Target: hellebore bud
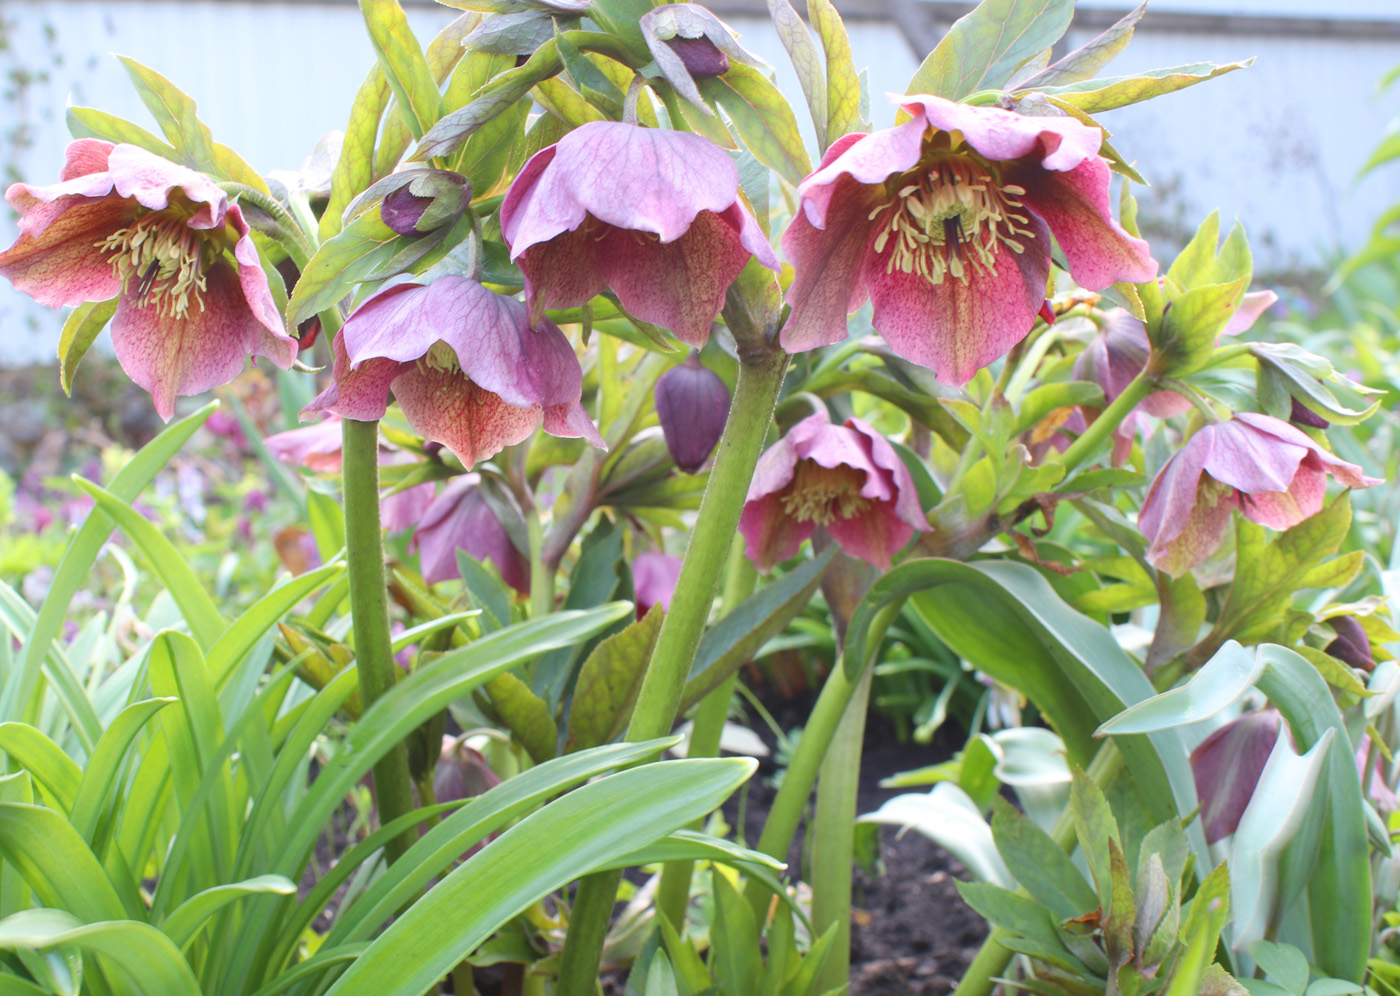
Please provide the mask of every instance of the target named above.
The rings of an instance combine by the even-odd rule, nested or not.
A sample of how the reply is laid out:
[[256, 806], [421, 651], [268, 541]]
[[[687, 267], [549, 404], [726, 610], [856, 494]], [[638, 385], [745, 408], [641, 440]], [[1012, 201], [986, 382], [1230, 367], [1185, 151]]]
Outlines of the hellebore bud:
[[1343, 615], [1328, 619], [1327, 623], [1338, 636], [1325, 648], [1325, 653], [1342, 661], [1348, 665], [1369, 672], [1373, 671], [1376, 665], [1367, 634], [1355, 617]]
[[395, 183], [384, 193], [379, 213], [385, 225], [401, 236], [423, 235], [456, 221], [468, 207], [472, 193], [469, 181], [460, 174], [444, 170], [424, 169], [397, 173], [386, 179]]
[[693, 352], [685, 363], [668, 371], [658, 379], [654, 392], [655, 405], [668, 449], [678, 468], [687, 473], [696, 473], [706, 462], [723, 432], [730, 404], [730, 393], [718, 375], [701, 365], [698, 352]]
[[1245, 714], [1219, 728], [1197, 746], [1189, 758], [1201, 807], [1202, 826], [1208, 843], [1213, 843], [1234, 832], [1253, 794], [1263, 770], [1280, 733], [1280, 716], [1274, 710], [1263, 710]]
[[1289, 417], [1289, 421], [1301, 426], [1319, 429], [1326, 429], [1331, 424], [1326, 420], [1303, 405], [1295, 398], [1291, 398], [1291, 409]]
[[666, 41], [666, 45], [679, 55], [691, 77], [695, 79], [713, 78], [722, 75], [730, 69], [729, 57], [717, 48], [707, 37], [693, 38], [676, 37]]

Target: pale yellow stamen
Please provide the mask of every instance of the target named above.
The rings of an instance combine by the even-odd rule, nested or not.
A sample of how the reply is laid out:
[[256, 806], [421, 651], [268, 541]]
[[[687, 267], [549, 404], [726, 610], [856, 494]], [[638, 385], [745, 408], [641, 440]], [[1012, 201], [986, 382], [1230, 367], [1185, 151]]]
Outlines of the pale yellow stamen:
[[797, 465], [793, 479], [781, 500], [784, 512], [800, 522], [810, 521], [825, 526], [839, 518], [848, 519], [859, 515], [870, 507], [871, 500], [862, 496], [859, 491], [865, 482], [865, 472], [845, 465], [827, 469], [811, 460], [802, 460]]
[[457, 373], [461, 371], [460, 361], [454, 349], [442, 340], [438, 340], [430, 346], [427, 353], [418, 361], [421, 366], [427, 370]]
[[1016, 185], [999, 185], [983, 165], [963, 154], [944, 154], [898, 188], [891, 199], [874, 208], [867, 217], [872, 221], [882, 219], [873, 246], [875, 253], [887, 256], [886, 273], [918, 274], [937, 286], [950, 276], [966, 285], [977, 270], [995, 275], [999, 245], [1019, 254], [1025, 251], [1025, 239], [1035, 238], [1019, 199], [1026, 190]]
[[218, 250], [201, 232], [189, 228], [184, 217], [176, 213], [154, 212], [144, 216], [95, 245], [105, 253], [109, 253], [114, 275], [120, 279], [124, 293], [134, 294], [138, 305], [154, 307], [163, 317], [186, 318], [193, 303], [203, 312], [207, 267]]

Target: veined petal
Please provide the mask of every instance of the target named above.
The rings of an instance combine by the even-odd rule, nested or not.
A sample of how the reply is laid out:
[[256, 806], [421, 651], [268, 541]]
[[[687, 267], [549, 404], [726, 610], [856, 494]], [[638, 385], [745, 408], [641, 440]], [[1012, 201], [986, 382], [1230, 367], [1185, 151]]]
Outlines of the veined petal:
[[557, 155], [557, 146], [550, 146], [537, 153], [528, 160], [508, 190], [500, 210], [500, 221], [504, 238], [511, 249], [511, 259], [515, 260], [529, 247], [552, 240], [561, 233], [577, 229], [585, 221], [586, 211], [566, 190], [558, 187], [552, 178], [545, 180], [546, 172]]
[[[887, 438], [877, 432], [866, 421], [853, 417], [846, 423], [866, 438], [870, 451], [870, 460], [888, 476], [893, 493], [893, 514], [917, 531], [930, 531], [926, 515], [920, 505], [917, 490], [910, 472]], [[872, 496], [863, 489], [862, 494], [868, 497]]]
[[1151, 564], [1175, 577], [1184, 574], [1219, 548], [1230, 523], [1232, 510], [1240, 507], [1240, 499], [1235, 492], [1219, 492], [1203, 487], [1194, 497], [1194, 503], [1181, 509], [1183, 521], [1180, 531], [1168, 540], [1160, 533], [1150, 545], [1145, 557]]
[[739, 530], [746, 540], [746, 554], [759, 570], [765, 573], [771, 571], [773, 565], [797, 555], [802, 543], [816, 531], [815, 523], [799, 521], [784, 510], [781, 497], [775, 493], [756, 499], [751, 498], [745, 505], [740, 519]]
[[1314, 447], [1310, 441], [1304, 443], [1294, 440], [1286, 440], [1269, 430], [1262, 430], [1239, 418], [1202, 428], [1188, 445], [1199, 437], [1199, 444], [1205, 451], [1203, 470], [1217, 480], [1250, 494], [1287, 491], [1303, 460]]
[[563, 232], [550, 240], [533, 244], [516, 261], [524, 277], [526, 298], [533, 318], [541, 318], [546, 308], [569, 308], [582, 306], [606, 289], [607, 283], [599, 269], [595, 252], [597, 240], [603, 235], [596, 223], [589, 223], [575, 230]]
[[368, 359], [379, 358], [408, 363], [423, 357], [440, 337], [436, 316], [432, 313], [426, 285], [406, 283], [393, 286], [366, 299], [346, 321], [336, 340], [343, 341], [347, 359], [355, 368]]
[[411, 426], [424, 438], [440, 442], [448, 447], [469, 467], [528, 437], [542, 421], [541, 406], [516, 407], [470, 381], [460, 373], [405, 365], [393, 382], [394, 395]]
[[1246, 519], [1276, 530], [1284, 530], [1296, 525], [1321, 510], [1326, 492], [1326, 472], [1315, 456], [1309, 455], [1302, 464], [1286, 490], [1278, 491], [1240, 494], [1240, 508]]
[[1221, 334], [1230, 335], [1241, 333], [1251, 328], [1255, 323], [1279, 298], [1272, 289], [1245, 293], [1239, 305], [1231, 316]]
[[995, 254], [995, 273], [969, 266], [971, 272], [967, 284], [949, 274], [937, 285], [918, 273], [886, 272], [886, 257], [871, 254], [866, 258], [864, 276], [874, 304], [873, 324], [899, 356], [933, 369], [936, 377], [944, 383], [960, 385], [971, 379], [977, 371], [1005, 354], [1029, 333], [1044, 297], [1049, 271], [1048, 238], [1043, 224], [1032, 216], [1028, 222], [1036, 234], [1019, 239], [1025, 248], [1019, 255], [998, 242]]
[[16, 288], [42, 304], [52, 307], [67, 307], [90, 301], [108, 300], [120, 294], [122, 284], [99, 246], [105, 238], [131, 221], [135, 212], [135, 206], [118, 198], [91, 200], [70, 198], [34, 209], [39, 212], [52, 208], [59, 209], [36, 234], [23, 233], [13, 247], [0, 254], [0, 275], [10, 279]]
[[258, 353], [268, 357], [281, 369], [289, 369], [298, 349], [297, 339], [287, 334], [284, 320], [273, 298], [248, 226], [239, 207], [235, 205], [228, 208], [226, 222], [240, 234], [232, 252], [238, 268], [239, 280], [245, 301], [250, 311], [266, 330]]
[[221, 261], [206, 272], [207, 288], [202, 297], [203, 311], [195, 306], [182, 318], [164, 316], [153, 304], [140, 304], [133, 294], [123, 294], [111, 324], [113, 346], [119, 362], [133, 381], [150, 392], [159, 415], [167, 421], [174, 415], [175, 396], [197, 394], [235, 379], [250, 353], [263, 353], [265, 329], [249, 310], [233, 267]]
[[890, 570], [892, 556], [904, 547], [913, 535], [914, 529], [900, 517], [891, 501], [877, 501], [859, 515], [848, 518], [836, 518], [825, 527], [844, 552], [874, 565], [881, 570]]
[[544, 431], [557, 437], [570, 438], [583, 438], [596, 448], [606, 451], [608, 447], [580, 402], [573, 402], [545, 407], [543, 413], [543, 427]]
[[970, 147], [989, 160], [1010, 160], [1035, 155], [1043, 169], [1059, 171], [1071, 170], [1085, 160], [1096, 157], [1102, 144], [1102, 134], [1099, 129], [1086, 125], [1071, 117], [1028, 116], [999, 108], [975, 106], [929, 95], [898, 96], [891, 94], [889, 98], [917, 119], [921, 117], [931, 126], [945, 132], [959, 132]]
[[1203, 446], [1192, 446], [1189, 440], [1188, 444], [1168, 459], [1152, 482], [1139, 512], [1138, 521], [1139, 529], [1155, 549], [1165, 550], [1184, 530], [1195, 506], [1197, 493], [1200, 488], [1205, 454]]
[[749, 260], [750, 252], [741, 243], [737, 231], [710, 211], [696, 215], [688, 231], [671, 241], [657, 241], [636, 231], [610, 227], [596, 248], [597, 266], [624, 306], [637, 317], [671, 330], [681, 341], [699, 348], [708, 341], [710, 328], [723, 306], [727, 289]]
[[1110, 171], [1105, 159], [1095, 156], [1085, 160], [1070, 170], [1062, 173], [1024, 164], [1007, 171], [1004, 181], [1022, 186], [1026, 192], [1020, 200], [1048, 224], [1064, 252], [1074, 280], [1088, 290], [1103, 290], [1119, 280], [1142, 284], [1156, 277], [1157, 263], [1151, 256], [1146, 242], [1129, 234], [1112, 218], [1109, 197]]
[[109, 167], [115, 191], [121, 196], [132, 200], [153, 211], [165, 210], [170, 204], [172, 191], [179, 187], [185, 199], [201, 206], [186, 222], [193, 229], [212, 229], [222, 226], [228, 207], [227, 194], [207, 175], [161, 158], [139, 147], [123, 144], [115, 147], [110, 154]]
[[331, 383], [303, 409], [300, 416], [303, 420], [314, 414], [331, 413], [342, 417], [365, 421], [372, 421], [382, 417], [387, 409], [389, 392], [393, 380], [407, 365], [396, 361], [379, 358], [366, 360], [357, 367], [352, 367], [345, 348], [342, 328], [334, 337], [332, 344], [334, 358]]
[[926, 123], [917, 118], [896, 127], [868, 134], [854, 133], [844, 136], [829, 147], [819, 168], [801, 182], [797, 192], [805, 217], [817, 228], [828, 228], [831, 223], [827, 216], [833, 203], [839, 203], [846, 193], [836, 185], [846, 175], [859, 184], [867, 186], [882, 184], [888, 177], [911, 169], [920, 162]]

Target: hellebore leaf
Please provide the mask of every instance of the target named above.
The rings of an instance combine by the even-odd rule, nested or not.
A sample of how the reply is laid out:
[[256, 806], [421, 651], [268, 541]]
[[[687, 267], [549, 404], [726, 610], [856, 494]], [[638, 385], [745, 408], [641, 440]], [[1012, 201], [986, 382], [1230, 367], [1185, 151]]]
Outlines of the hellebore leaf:
[[865, 130], [867, 126], [861, 111], [861, 86], [852, 58], [849, 40], [843, 21], [830, 0], [808, 0], [809, 17], [820, 38], [826, 54], [826, 96], [827, 118], [824, 130], [827, 145], [849, 132]]
[[144, 104], [155, 119], [166, 138], [179, 154], [179, 161], [199, 171], [212, 174], [219, 174], [212, 138], [208, 128], [197, 118], [195, 101], [157, 72], [128, 57], [118, 56]]
[[341, 154], [333, 171], [331, 196], [319, 225], [319, 236], [323, 243], [340, 232], [343, 226], [343, 211], [373, 180], [375, 142], [380, 130], [380, 122], [393, 92], [382, 70], [377, 64], [370, 72], [357, 91], [346, 128]]
[[1017, 882], [1036, 900], [1061, 919], [1068, 919], [1092, 912], [1100, 905], [1096, 894], [1067, 854], [1046, 832], [999, 797], [993, 804], [992, 831], [998, 851]]
[[1096, 736], [1146, 732], [1193, 724], [1215, 715], [1237, 701], [1256, 682], [1264, 667], [1264, 662], [1238, 645], [1230, 642], [1217, 653], [1186, 683], [1154, 697], [1135, 704], [1103, 724], [1095, 732]]
[[1022, 62], [1055, 44], [1069, 27], [1073, 12], [1073, 0], [1033, 0], [1029, 2], [1014, 0], [986, 0], [955, 23], [915, 73], [906, 92], [912, 94], [928, 94], [958, 100], [979, 90], [999, 88], [1005, 84]]
[[78, 365], [116, 310], [118, 298], [106, 301], [85, 303], [75, 308], [65, 321], [61, 334], [58, 349], [58, 356], [60, 363], [60, 383], [66, 395], [71, 397], [73, 379]]
[[796, 186], [812, 170], [791, 106], [762, 72], [747, 66], [735, 64], [724, 75], [699, 81], [699, 86], [703, 95], [724, 109], [738, 135], [755, 158]]
[[555, 756], [557, 740], [557, 725], [545, 702], [531, 692], [528, 686], [513, 674], [505, 673], [486, 683], [485, 687], [493, 706], [510, 729], [513, 737], [521, 743], [538, 765]]
[[1092, 78], [1123, 49], [1131, 38], [1136, 25], [1146, 11], [1146, 2], [1131, 11], [1094, 39], [1019, 84], [1017, 90], [1033, 90], [1075, 83]]
[[179, 160], [179, 153], [169, 145], [145, 129], [126, 120], [93, 108], [76, 106], [67, 108], [66, 118], [70, 133], [76, 138], [93, 137], [119, 144], [135, 145], [163, 158], [173, 161]]
[[1205, 62], [1160, 69], [1137, 75], [1087, 80], [1076, 84], [1043, 88], [1042, 92], [1055, 96], [1091, 114], [1128, 105], [1179, 90], [1253, 64], [1254, 58], [1242, 61], [1222, 64]]
[[816, 130], [818, 148], [824, 151], [829, 144], [827, 132], [827, 94], [822, 57], [806, 25], [798, 15], [788, 0], [767, 0], [771, 19], [795, 70]]
[[585, 661], [579, 673], [569, 715], [567, 752], [598, 746], [613, 740], [625, 727], [658, 635], [664, 612], [659, 603], [653, 605], [643, 618], [600, 642]]
[[416, 138], [422, 138], [425, 132], [436, 123], [441, 114], [441, 99], [436, 80], [397, 0], [361, 0], [360, 8], [382, 70], [403, 114], [405, 123]]

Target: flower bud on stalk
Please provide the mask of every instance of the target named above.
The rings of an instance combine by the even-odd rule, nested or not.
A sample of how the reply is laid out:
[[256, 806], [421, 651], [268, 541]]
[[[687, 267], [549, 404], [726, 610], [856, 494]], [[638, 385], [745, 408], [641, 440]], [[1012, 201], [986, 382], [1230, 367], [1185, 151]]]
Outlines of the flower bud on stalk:
[[659, 378], [654, 389], [655, 404], [668, 450], [677, 467], [686, 473], [694, 474], [702, 468], [717, 444], [723, 431], [730, 404], [730, 394], [723, 381], [699, 362], [699, 353], [693, 352], [684, 364], [668, 371]]

